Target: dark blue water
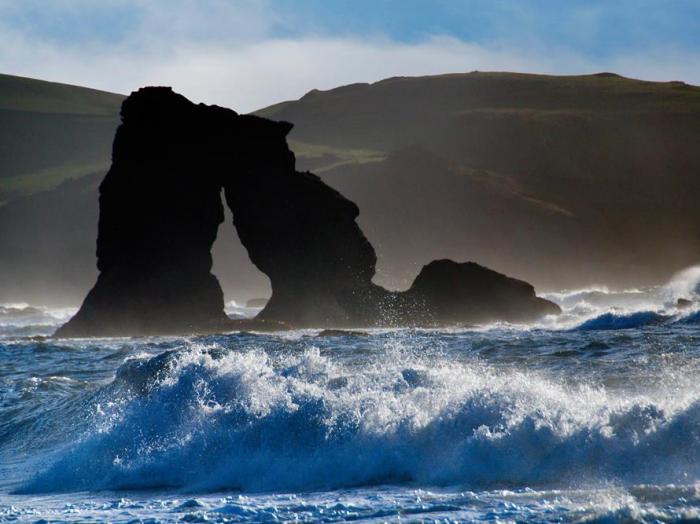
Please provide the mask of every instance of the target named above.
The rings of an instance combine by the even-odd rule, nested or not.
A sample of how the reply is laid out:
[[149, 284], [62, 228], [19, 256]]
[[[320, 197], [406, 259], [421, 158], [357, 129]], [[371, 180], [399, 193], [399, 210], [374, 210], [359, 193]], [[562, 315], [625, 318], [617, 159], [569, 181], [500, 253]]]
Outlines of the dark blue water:
[[234, 333], [209, 337], [109, 339], [53, 341], [32, 336], [51, 332], [70, 312], [50, 310], [5, 311], [0, 326], [0, 521], [226, 522], [367, 520], [372, 521], [678, 521], [700, 517], [700, 319], [695, 309], [676, 310], [673, 299], [693, 296], [698, 276], [692, 271], [657, 289], [614, 293], [603, 289], [550, 295], [564, 306], [565, 314], [535, 326], [485, 326], [469, 330], [403, 330], [324, 334], [314, 330], [272, 334]]

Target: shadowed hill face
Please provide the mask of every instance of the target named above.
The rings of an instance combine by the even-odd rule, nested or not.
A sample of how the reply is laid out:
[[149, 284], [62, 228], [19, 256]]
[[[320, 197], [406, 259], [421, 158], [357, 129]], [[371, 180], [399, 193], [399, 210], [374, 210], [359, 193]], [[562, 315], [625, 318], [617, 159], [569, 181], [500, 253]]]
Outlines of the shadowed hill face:
[[[472, 73], [413, 78], [394, 78], [371, 84], [358, 84], [323, 92], [313, 91], [298, 101], [279, 104], [259, 113], [296, 122], [291, 136], [301, 166], [312, 165], [326, 181], [357, 202], [363, 211], [359, 222], [377, 248], [379, 282], [397, 288], [407, 287], [420, 266], [435, 258], [476, 259], [504, 272], [525, 278], [540, 287], [560, 288], [600, 284], [629, 287], [665, 281], [672, 272], [700, 261], [699, 209], [700, 186], [700, 88], [677, 82], [661, 83], [636, 81], [610, 74], [570, 77], [490, 73]], [[375, 152], [371, 162], [344, 161], [345, 148]], [[403, 229], [397, 238], [395, 223], [400, 221]]]
[[54, 189], [15, 199], [0, 207], [0, 300], [8, 302], [24, 302], [59, 306], [79, 304], [96, 277], [95, 258], [95, 241], [97, 230], [98, 204], [98, 185], [105, 175], [102, 171], [76, 179], [66, 180]]

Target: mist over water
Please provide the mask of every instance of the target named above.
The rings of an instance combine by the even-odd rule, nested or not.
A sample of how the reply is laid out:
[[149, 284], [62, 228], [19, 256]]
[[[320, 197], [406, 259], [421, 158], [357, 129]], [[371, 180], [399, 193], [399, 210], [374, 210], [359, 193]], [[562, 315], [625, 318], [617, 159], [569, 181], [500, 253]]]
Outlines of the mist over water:
[[[565, 313], [532, 326], [496, 325], [440, 330], [377, 330], [331, 333], [309, 330], [269, 334], [235, 333], [203, 337], [59, 340], [42, 339], [73, 312], [7, 303], [0, 312], [0, 520], [127, 521], [153, 519], [160, 521], [365, 520], [526, 520], [675, 521], [700, 517], [700, 317], [696, 304], [678, 303], [679, 298], [698, 301], [699, 266], [675, 275], [666, 286], [617, 291], [602, 288], [551, 293], [545, 297], [560, 303]], [[251, 315], [254, 310], [228, 304], [228, 314]]]

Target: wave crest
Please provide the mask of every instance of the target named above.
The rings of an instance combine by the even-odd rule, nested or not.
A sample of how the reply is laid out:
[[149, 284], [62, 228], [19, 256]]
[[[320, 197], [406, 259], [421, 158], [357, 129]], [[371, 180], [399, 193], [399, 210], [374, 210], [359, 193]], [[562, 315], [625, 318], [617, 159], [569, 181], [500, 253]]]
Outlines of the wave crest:
[[329, 489], [352, 486], [414, 482], [424, 485], [509, 486], [550, 484], [565, 478], [592, 481], [617, 479], [635, 482], [671, 482], [700, 473], [700, 403], [689, 399], [618, 398], [603, 389], [583, 386], [571, 388], [532, 374], [499, 371], [485, 366], [423, 359], [398, 350], [378, 355], [357, 369], [350, 363], [341, 365], [314, 349], [294, 354], [195, 347], [123, 364], [114, 383], [105, 389], [111, 399], [98, 405], [98, 430], [54, 456], [53, 465], [22, 486], [21, 492], [40, 492], [171, 487], [191, 491], [238, 489], [248, 491]]
[[580, 330], [608, 330], [629, 329], [658, 324], [668, 320], [671, 317], [650, 311], [641, 311], [628, 314], [621, 314], [607, 313], [586, 321], [581, 324], [577, 329]]

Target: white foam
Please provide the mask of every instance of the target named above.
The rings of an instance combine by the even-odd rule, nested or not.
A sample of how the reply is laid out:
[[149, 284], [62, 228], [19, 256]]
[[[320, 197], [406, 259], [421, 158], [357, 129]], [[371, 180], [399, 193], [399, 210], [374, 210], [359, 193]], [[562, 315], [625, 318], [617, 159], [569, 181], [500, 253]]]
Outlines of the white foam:
[[569, 386], [531, 372], [504, 371], [476, 363], [458, 363], [435, 357], [425, 358], [394, 342], [362, 364], [336, 362], [312, 347], [298, 354], [271, 355], [261, 350], [237, 352], [198, 347], [141, 361], [145, 368], [121, 371], [109, 392], [116, 398], [101, 407], [90, 427], [102, 427], [98, 435], [91, 433], [55, 458], [55, 464], [23, 486], [29, 492], [171, 487], [199, 492], [233, 488], [251, 491], [331, 489], [359, 485], [414, 482], [424, 485], [462, 485], [480, 488], [496, 485], [547, 485], [564, 481], [593, 483], [617, 479], [626, 482], [670, 482], [700, 478], [700, 443], [696, 437], [700, 418], [700, 387], [695, 377], [669, 373], [666, 387], [644, 395], [620, 395], [601, 387]]

